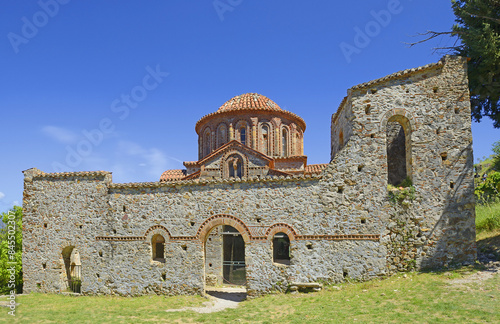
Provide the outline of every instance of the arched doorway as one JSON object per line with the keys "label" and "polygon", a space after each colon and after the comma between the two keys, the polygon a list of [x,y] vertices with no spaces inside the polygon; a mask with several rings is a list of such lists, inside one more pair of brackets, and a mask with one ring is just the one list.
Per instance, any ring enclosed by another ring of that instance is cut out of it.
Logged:
{"label": "arched doorway", "polygon": [[81,275],[81,267],[80,256],[78,250],[73,246],[66,246],[62,251],[62,257],[64,266],[62,270],[63,271],[62,275],[63,281],[63,287],[75,293],[81,293],[81,284],[82,280]]}
{"label": "arched doorway", "polygon": [[235,227],[228,225],[215,225],[206,236],[204,243],[205,267],[205,285],[209,287],[220,286],[246,286],[245,242],[243,236]]}

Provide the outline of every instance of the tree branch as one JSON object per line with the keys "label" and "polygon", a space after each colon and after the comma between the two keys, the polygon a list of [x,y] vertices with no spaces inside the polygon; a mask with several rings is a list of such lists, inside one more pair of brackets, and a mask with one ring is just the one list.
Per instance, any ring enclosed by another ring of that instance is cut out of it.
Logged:
{"label": "tree branch", "polygon": [[450,35],[455,36],[459,34],[459,32],[455,31],[442,32],[428,31],[427,32],[418,34],[411,37],[423,36],[427,36],[428,37],[424,39],[416,42],[410,43],[404,43],[410,47],[412,47],[416,45],[430,40],[443,35]]}
{"label": "tree branch", "polygon": [[468,13],[470,12],[465,11],[465,13],[473,17],[475,17],[485,19],[492,21],[493,21],[500,24],[500,19],[484,16],[476,14]]}

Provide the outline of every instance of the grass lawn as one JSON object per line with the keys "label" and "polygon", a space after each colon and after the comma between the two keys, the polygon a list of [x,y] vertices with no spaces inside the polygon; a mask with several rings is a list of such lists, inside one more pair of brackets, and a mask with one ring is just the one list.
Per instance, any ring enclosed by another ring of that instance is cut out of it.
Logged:
{"label": "grass lawn", "polygon": [[136,298],[102,296],[98,297],[77,297],[57,295],[32,294],[18,297],[19,304],[15,322],[4,307],[0,309],[0,322],[41,323],[131,323],[154,322],[177,323],[276,323],[344,323],[348,322],[369,323],[500,323],[500,275],[487,280],[463,284],[452,284],[453,279],[461,278],[478,270],[471,266],[452,271],[433,273],[413,273],[403,274],[383,280],[375,280],[363,283],[341,284],[339,290],[330,287],[318,293],[290,295],[286,294],[271,295],[242,302],[238,308],[210,314],[199,314],[191,311],[175,312],[165,312],[166,309],[190,306],[200,306],[205,299],[197,296],[183,296],[175,297],[147,296]]}

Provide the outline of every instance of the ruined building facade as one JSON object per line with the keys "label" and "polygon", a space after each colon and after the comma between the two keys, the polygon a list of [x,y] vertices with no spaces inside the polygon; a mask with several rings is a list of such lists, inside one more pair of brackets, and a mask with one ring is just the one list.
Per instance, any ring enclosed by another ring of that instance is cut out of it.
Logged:
{"label": "ruined building facade", "polygon": [[299,116],[283,110],[271,100],[258,94],[246,94],[232,98],[216,111],[200,119],[196,125],[199,141],[198,161],[184,163],[185,169],[165,171],[157,183],[112,183],[111,172],[90,172],[46,173],[35,168],[24,171],[23,270],[25,291],[56,292],[73,289],[85,294],[202,294],[209,285],[232,284],[245,285],[250,297],[285,289],[294,282],[337,282],[349,278],[363,280],[400,271],[474,262],[476,256],[474,215],[472,137],[466,59],[447,55],[439,62],[400,72],[352,87],[332,117],[331,128],[331,162],[309,166],[303,152],[303,140],[306,124]]}

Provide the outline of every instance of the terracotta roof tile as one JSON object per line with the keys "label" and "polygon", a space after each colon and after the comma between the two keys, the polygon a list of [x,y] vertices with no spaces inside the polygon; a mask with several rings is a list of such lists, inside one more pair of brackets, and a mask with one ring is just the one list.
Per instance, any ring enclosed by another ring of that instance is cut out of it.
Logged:
{"label": "terracotta roof tile", "polygon": [[306,174],[318,174],[322,172],[328,165],[329,164],[314,164],[310,165],[307,165],[304,172]]}
{"label": "terracotta roof tile", "polygon": [[164,172],[163,173],[160,178],[160,181],[167,181],[180,180],[186,177],[186,170],[176,169],[172,169],[174,170],[168,170]]}
{"label": "terracotta roof tile", "polygon": [[274,101],[262,95],[255,93],[247,93],[234,97],[227,101],[216,111],[204,116],[196,123],[195,128],[196,131],[199,135],[200,127],[206,123],[206,121],[218,115],[218,117],[227,115],[231,116],[237,114],[253,113],[257,114],[262,113],[271,113],[291,119],[295,122],[305,131],[306,125],[303,119],[294,113],[281,109]]}
{"label": "terracotta roof tile", "polygon": [[280,111],[282,110],[275,102],[268,98],[262,95],[255,93],[246,93],[232,98],[223,104],[218,110],[219,111],[239,110],[246,109],[255,109],[272,110],[276,110]]}

